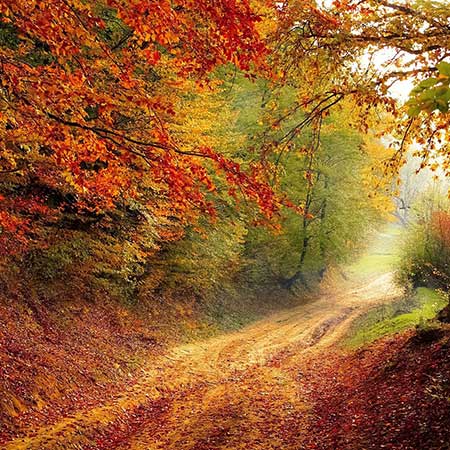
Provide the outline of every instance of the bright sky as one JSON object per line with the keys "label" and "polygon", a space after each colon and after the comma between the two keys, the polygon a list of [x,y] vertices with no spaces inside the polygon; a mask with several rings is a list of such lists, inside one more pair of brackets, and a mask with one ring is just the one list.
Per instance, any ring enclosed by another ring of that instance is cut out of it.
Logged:
{"label": "bright sky", "polygon": [[[372,58],[371,65],[382,73],[392,71],[401,70],[401,68],[397,67],[393,64],[388,64],[390,60],[395,56],[396,50],[389,48],[378,50]],[[401,103],[408,101],[409,95],[415,84],[414,79],[405,79],[407,80],[396,81],[389,90],[390,95]],[[331,8],[334,0],[316,0],[318,5],[325,9]],[[403,56],[405,64],[411,61],[414,57]],[[369,54],[368,52],[367,58],[363,58],[363,62],[367,65],[370,63]],[[449,0],[436,0],[440,3],[446,4]],[[407,3],[403,0],[399,0],[395,3]]]}
{"label": "bright sky", "polygon": [[[403,69],[390,62],[395,56],[397,52],[394,48],[385,48],[378,51],[372,55],[371,60],[372,66],[377,69],[381,73],[387,73],[391,71],[397,71]],[[409,79],[399,80],[394,83],[389,90],[389,94],[400,102],[402,103],[408,100],[410,93],[414,86],[415,82],[412,78]],[[414,58],[406,55],[401,57],[406,65],[411,62]],[[366,58],[362,58],[365,64],[369,64],[370,60],[369,53]]]}

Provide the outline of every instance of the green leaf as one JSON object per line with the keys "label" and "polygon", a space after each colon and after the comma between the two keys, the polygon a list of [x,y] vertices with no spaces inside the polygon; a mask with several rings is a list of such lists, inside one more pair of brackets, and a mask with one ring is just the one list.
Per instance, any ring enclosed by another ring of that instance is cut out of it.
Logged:
{"label": "green leaf", "polygon": [[420,114],[421,110],[421,108],[417,105],[413,105],[408,109],[408,113],[407,111],[409,117],[416,117]]}
{"label": "green leaf", "polygon": [[449,88],[445,86],[440,86],[436,88],[435,89],[435,93],[437,97],[441,97],[445,95],[446,95],[449,90]]}
{"label": "green leaf", "polygon": [[449,105],[448,104],[445,100],[439,99],[438,99],[436,103],[437,104],[437,108],[440,112],[445,113],[447,113],[449,109]]}
{"label": "green leaf", "polygon": [[439,71],[439,73],[446,76],[446,77],[450,77],[450,63],[443,61],[436,65],[436,67]]}
{"label": "green leaf", "polygon": [[434,100],[436,96],[436,90],[434,89],[427,89],[429,90],[425,90],[419,97],[419,100],[422,101]]}
{"label": "green leaf", "polygon": [[437,78],[431,77],[420,82],[418,86],[418,88],[429,88],[435,86],[438,82],[439,81]]}

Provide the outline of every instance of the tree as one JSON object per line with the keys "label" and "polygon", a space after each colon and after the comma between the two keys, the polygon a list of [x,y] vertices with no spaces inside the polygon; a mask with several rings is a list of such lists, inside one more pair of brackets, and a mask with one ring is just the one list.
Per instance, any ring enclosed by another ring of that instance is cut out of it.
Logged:
{"label": "tree", "polygon": [[279,207],[273,192],[256,174],[243,174],[239,165],[199,142],[188,141],[174,129],[180,104],[187,104],[186,97],[201,93],[209,83],[209,75],[214,68],[229,62],[244,70],[261,65],[267,51],[255,28],[259,19],[246,0],[221,0],[217,2],[185,0],[138,1],[110,0],[104,2],[69,0],[31,2],[24,0],[5,0],[0,2],[0,63],[2,72],[0,98],[0,137],[2,148],[0,161],[1,189],[1,206],[0,223],[3,247],[8,253],[20,242],[25,244],[33,221],[40,217],[54,221],[62,209],[98,216],[132,200],[144,206],[149,216],[187,223],[196,220],[199,214],[216,214],[210,194],[215,188],[212,177],[215,172],[222,173],[224,179],[256,203],[268,217]]}
{"label": "tree", "polygon": [[[367,129],[367,110],[381,106],[399,120],[389,133],[397,137],[390,143],[397,153],[387,162],[386,170],[394,173],[404,161],[404,152],[410,142],[418,141],[422,146],[420,153],[424,160],[424,165],[435,163],[430,156],[437,152],[444,157],[448,152],[443,136],[449,128],[447,109],[447,62],[450,46],[449,12],[444,3],[428,1],[403,2],[392,0],[334,1],[330,7],[319,6],[315,1],[300,1],[286,2],[280,5],[278,28],[272,39],[281,50],[276,57],[277,63],[281,68],[281,76],[290,79],[295,74],[306,80],[304,92],[299,98],[299,107],[306,109],[311,117],[306,121],[296,124],[293,130],[297,130],[345,98],[352,97],[359,108],[362,129]],[[406,117],[406,110],[398,107],[392,95],[391,87],[397,82],[405,79],[426,80],[412,93],[413,97],[408,107],[410,115]],[[444,113],[437,118],[435,114],[417,117],[422,109],[430,110],[439,109]],[[433,74],[439,74],[437,79],[429,78]],[[444,168],[449,167],[445,157]]]}
{"label": "tree", "polygon": [[361,239],[372,225],[387,217],[392,208],[389,198],[391,191],[390,180],[381,180],[380,175],[382,160],[391,154],[376,138],[375,133],[365,134],[358,131],[353,127],[355,104],[349,101],[343,101],[320,120],[316,120],[302,128],[301,133],[291,133],[295,125],[309,119],[308,112],[298,107],[298,95],[303,91],[302,78],[290,78],[288,83],[273,84],[261,80],[251,83],[236,75],[233,79],[233,89],[229,95],[239,113],[235,127],[247,137],[240,154],[244,161],[252,158],[256,154],[262,154],[266,170],[270,175],[273,184],[296,205],[301,205],[304,214],[300,215],[287,208],[281,209],[278,227],[273,230],[255,227],[249,228],[245,243],[242,271],[249,280],[260,286],[278,284],[289,287],[312,278],[316,280],[329,268],[345,262],[361,245]]}

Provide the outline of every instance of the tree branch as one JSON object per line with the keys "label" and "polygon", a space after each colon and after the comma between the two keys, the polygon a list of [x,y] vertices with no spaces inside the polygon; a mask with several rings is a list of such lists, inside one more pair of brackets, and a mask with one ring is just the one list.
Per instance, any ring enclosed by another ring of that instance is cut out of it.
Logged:
{"label": "tree branch", "polygon": [[128,151],[146,159],[147,157],[143,154],[132,149],[112,138],[112,136],[121,139],[126,142],[145,147],[151,147],[162,150],[173,151],[176,153],[188,156],[193,156],[206,158],[210,158],[209,155],[197,152],[192,152],[184,151],[173,145],[166,145],[153,141],[145,141],[133,138],[122,134],[114,130],[102,127],[85,125],[77,122],[64,119],[50,112],[46,112],[46,114],[49,118],[58,122],[64,125],[85,130],[93,133],[103,138],[106,138]]}

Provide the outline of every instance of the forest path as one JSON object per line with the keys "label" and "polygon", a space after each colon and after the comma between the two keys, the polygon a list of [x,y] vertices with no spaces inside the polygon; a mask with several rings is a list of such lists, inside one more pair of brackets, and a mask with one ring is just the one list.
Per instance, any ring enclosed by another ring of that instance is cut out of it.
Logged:
{"label": "forest path", "polygon": [[[401,293],[393,286],[391,273],[385,273],[361,285],[352,285],[341,291],[326,292],[312,302],[273,316],[235,333],[206,342],[182,347],[173,351],[171,365],[179,374],[170,374],[164,383],[165,375],[160,380],[174,393],[168,410],[157,420],[150,420],[131,435],[125,443],[117,447],[121,449],[164,450],[205,450],[228,449],[269,450],[274,449],[299,450],[309,407],[304,397],[301,376],[302,361],[313,358],[326,358],[345,334],[354,319],[372,307],[396,299]],[[180,382],[189,388],[180,392]]]}
{"label": "forest path", "polygon": [[298,450],[303,428],[302,419],[307,417],[308,405],[303,394],[308,388],[307,381],[302,383],[300,369],[304,360],[315,358],[327,358],[344,335],[355,318],[374,306],[391,301],[402,295],[392,282],[392,272],[369,275],[323,291],[316,299],[292,309],[274,314],[239,331],[200,342],[179,346],[150,362],[148,368],[138,380],[112,402],[83,413],[77,413],[51,426],[39,429],[33,435],[8,443],[4,450],[31,449],[47,450],[66,449],[128,449],[157,450],[270,449]]}

